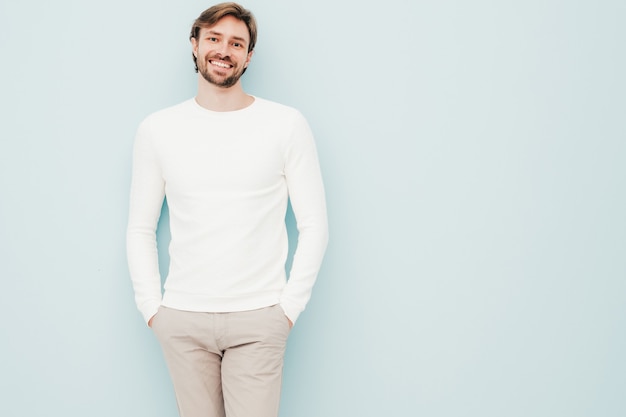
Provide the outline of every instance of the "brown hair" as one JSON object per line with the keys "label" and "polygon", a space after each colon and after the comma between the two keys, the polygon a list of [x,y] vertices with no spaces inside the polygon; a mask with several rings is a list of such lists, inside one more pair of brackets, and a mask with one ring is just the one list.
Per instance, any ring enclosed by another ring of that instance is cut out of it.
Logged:
{"label": "brown hair", "polygon": [[[245,23],[248,29],[250,37],[250,41],[248,47],[248,52],[251,52],[255,47],[257,36],[257,26],[256,21],[252,13],[239,4],[232,2],[225,2],[213,6],[201,13],[199,17],[194,22],[191,29],[190,40],[193,38],[198,39],[199,35],[201,29],[210,27],[214,25],[221,19],[226,16],[232,16]],[[192,54],[196,72],[198,72],[197,62],[197,58]]]}

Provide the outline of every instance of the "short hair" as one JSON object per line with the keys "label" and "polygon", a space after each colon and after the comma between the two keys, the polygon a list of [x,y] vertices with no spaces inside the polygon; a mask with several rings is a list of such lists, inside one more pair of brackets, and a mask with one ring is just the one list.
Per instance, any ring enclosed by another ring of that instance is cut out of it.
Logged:
{"label": "short hair", "polygon": [[[257,34],[257,26],[256,21],[251,11],[236,3],[232,2],[225,2],[213,6],[203,11],[197,19],[193,23],[190,34],[190,41],[193,37],[198,41],[200,29],[210,27],[214,25],[221,19],[226,16],[232,16],[245,23],[248,29],[250,40],[248,47],[248,52],[252,52],[256,44]],[[197,61],[196,56],[192,54],[196,72],[198,72]]]}

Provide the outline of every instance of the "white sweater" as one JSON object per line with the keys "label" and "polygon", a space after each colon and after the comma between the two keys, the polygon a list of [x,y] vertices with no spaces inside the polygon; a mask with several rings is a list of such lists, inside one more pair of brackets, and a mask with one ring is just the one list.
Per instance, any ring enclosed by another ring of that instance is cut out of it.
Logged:
{"label": "white sweater", "polygon": [[[294,323],[308,301],[322,261],[328,238],[327,221],[323,184],[313,137],[306,121],[297,110],[256,97],[253,104],[241,110],[229,112],[215,112],[204,109],[193,99],[150,115],[140,125],[135,139],[127,243],[128,260],[137,306],[146,321],[156,313],[160,305],[187,311],[212,312],[229,312],[250,310],[279,304]],[[169,248],[170,266],[162,295],[156,245],[156,228],[165,196],[169,207],[171,239]],[[288,197],[291,201],[298,228],[298,243],[288,282],[285,269],[288,247],[285,219]]]}

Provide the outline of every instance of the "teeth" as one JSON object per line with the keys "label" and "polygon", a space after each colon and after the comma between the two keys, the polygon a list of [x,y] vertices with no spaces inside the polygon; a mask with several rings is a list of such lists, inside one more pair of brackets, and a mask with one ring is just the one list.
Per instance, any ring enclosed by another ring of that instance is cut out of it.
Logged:
{"label": "teeth", "polygon": [[211,61],[212,64],[223,68],[230,68],[230,65],[224,63],[219,61]]}

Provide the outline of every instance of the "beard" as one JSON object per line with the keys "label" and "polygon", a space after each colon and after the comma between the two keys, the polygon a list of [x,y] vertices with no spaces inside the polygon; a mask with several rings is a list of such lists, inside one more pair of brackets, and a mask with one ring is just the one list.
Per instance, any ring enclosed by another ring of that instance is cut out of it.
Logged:
{"label": "beard", "polygon": [[227,88],[234,86],[240,78],[245,70],[245,66],[240,68],[227,57],[220,59],[223,61],[233,65],[234,71],[230,76],[226,77],[220,76],[213,73],[209,61],[215,57],[208,57],[202,61],[199,60],[198,71],[206,81],[218,87]]}

